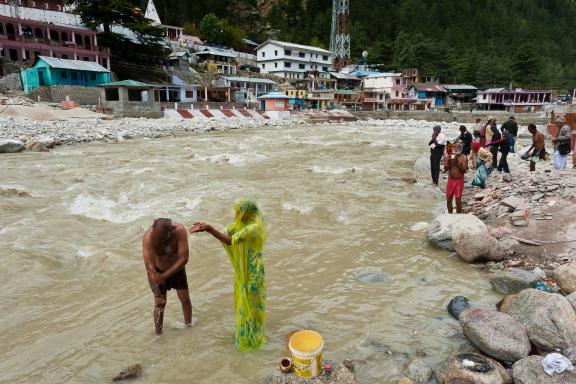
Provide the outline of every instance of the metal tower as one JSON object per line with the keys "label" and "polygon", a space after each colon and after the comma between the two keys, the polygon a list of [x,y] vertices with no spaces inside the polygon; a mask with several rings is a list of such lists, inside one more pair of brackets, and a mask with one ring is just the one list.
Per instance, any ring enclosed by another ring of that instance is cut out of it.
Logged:
{"label": "metal tower", "polygon": [[350,37],[348,25],[349,9],[349,0],[333,0],[332,13],[332,25],[330,45],[330,49],[333,53],[333,65],[335,69],[339,69],[349,64],[350,62]]}

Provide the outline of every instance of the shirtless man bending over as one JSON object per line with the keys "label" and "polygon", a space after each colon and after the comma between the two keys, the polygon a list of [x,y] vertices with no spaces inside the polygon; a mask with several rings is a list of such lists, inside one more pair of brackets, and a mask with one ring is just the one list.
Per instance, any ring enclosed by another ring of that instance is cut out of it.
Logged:
{"label": "shirtless man bending over", "polygon": [[454,146],[452,155],[448,156],[445,161],[444,170],[449,172],[449,176],[446,188],[447,208],[449,213],[453,213],[453,199],[455,196],[456,204],[456,213],[462,213],[462,196],[464,188],[464,175],[468,168],[468,160],[466,156],[462,154],[462,144],[457,142]]}
{"label": "shirtless man bending over", "polygon": [[143,256],[150,286],[154,295],[155,302],[153,314],[156,335],[162,334],[164,309],[166,305],[167,291],[174,288],[182,305],[185,325],[190,325],[192,316],[192,306],[189,293],[185,268],[189,255],[187,231],[184,226],[180,224],[172,223],[172,219],[160,218],[154,221],[153,225],[145,234],[143,238]]}

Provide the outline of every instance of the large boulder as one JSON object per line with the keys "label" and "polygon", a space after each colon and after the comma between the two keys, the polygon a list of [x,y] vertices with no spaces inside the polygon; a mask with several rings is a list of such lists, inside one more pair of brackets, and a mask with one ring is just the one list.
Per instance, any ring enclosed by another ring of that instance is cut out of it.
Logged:
{"label": "large boulder", "polygon": [[413,170],[413,172],[414,178],[418,179],[419,178],[430,178],[431,176],[431,171],[430,158],[428,157],[421,157],[416,160]]}
{"label": "large boulder", "polygon": [[509,269],[495,272],[490,278],[490,282],[494,290],[504,295],[516,294],[525,289],[534,287],[535,282],[540,281],[540,277],[534,273],[517,268],[511,268]]}
{"label": "large boulder", "polygon": [[576,292],[573,293],[565,297],[572,306],[575,312],[576,310]]}
{"label": "large boulder", "polygon": [[509,362],[514,362],[529,355],[531,348],[530,342],[525,327],[509,315],[501,312],[479,309],[472,309],[464,311],[460,316],[459,320],[464,333],[471,343],[484,353],[500,361]]}
{"label": "large boulder", "polygon": [[26,148],[20,140],[10,139],[0,139],[0,153],[15,153],[23,151]]}
{"label": "large boulder", "polygon": [[470,214],[442,214],[435,218],[430,224],[427,231],[427,237],[430,242],[438,247],[452,251],[456,251],[452,242],[454,233],[482,234],[487,231],[486,225],[479,219],[475,216]]}
{"label": "large boulder", "polygon": [[558,267],[553,271],[553,276],[562,292],[568,295],[576,291],[576,261],[571,263],[565,264]]}
{"label": "large boulder", "polygon": [[409,362],[406,368],[405,373],[406,377],[414,384],[428,384],[431,379],[433,374],[433,371],[422,359],[416,358]]}
{"label": "large boulder", "polygon": [[436,376],[438,384],[453,384],[457,383],[468,384],[511,384],[512,380],[502,365],[496,361],[485,356],[473,353],[465,353],[449,357],[444,363]]}
{"label": "large boulder", "polygon": [[574,363],[576,359],[576,315],[570,303],[561,295],[533,289],[526,289],[514,296],[510,301],[507,307],[506,313],[513,317],[526,327],[530,341],[542,352],[551,352],[557,349]]}
{"label": "large boulder", "polygon": [[484,261],[498,261],[502,259],[505,254],[497,239],[491,236],[481,233],[469,233],[458,228],[453,233],[453,246],[460,257],[465,261],[471,263],[483,260]]}
{"label": "large boulder", "polygon": [[550,376],[544,372],[542,364],[543,357],[534,355],[535,356],[530,356],[516,362],[513,366],[512,376],[515,384],[572,384],[576,383],[576,370],[566,371],[560,374],[554,374]]}

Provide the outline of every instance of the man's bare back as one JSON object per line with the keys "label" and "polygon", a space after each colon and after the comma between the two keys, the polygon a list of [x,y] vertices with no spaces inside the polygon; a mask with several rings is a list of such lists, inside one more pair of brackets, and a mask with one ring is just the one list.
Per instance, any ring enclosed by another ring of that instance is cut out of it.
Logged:
{"label": "man's bare back", "polygon": [[192,309],[188,288],[185,266],[189,256],[187,232],[183,225],[174,223],[169,219],[156,219],[152,227],[145,234],[143,238],[143,255],[150,287],[154,295],[155,305],[153,311],[156,334],[162,334],[164,308],[165,308],[168,290],[175,289],[181,302],[184,316],[184,321],[187,325],[191,323]]}

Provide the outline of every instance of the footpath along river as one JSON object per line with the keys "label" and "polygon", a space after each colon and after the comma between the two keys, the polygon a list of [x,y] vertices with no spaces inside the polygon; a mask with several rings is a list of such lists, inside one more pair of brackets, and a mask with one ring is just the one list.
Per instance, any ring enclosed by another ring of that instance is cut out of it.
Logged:
{"label": "footpath along river", "polygon": [[[269,127],[154,140],[135,140],[114,144],[89,144],[58,148],[49,153],[24,153],[0,156],[0,247],[1,253],[0,284],[0,383],[99,383],[109,381],[117,372],[136,361],[145,367],[141,383],[260,383],[281,357],[287,333],[297,328],[311,328],[323,333],[326,359],[353,358],[356,363],[356,375],[361,383],[391,383],[400,376],[402,363],[419,348],[438,361],[465,341],[455,320],[450,319],[444,307],[454,295],[465,295],[478,305],[487,307],[498,301],[482,271],[428,245],[424,233],[411,230],[413,223],[432,220],[440,203],[417,184],[409,184],[401,178],[411,177],[415,159],[427,154],[431,123],[388,122],[371,125]],[[173,290],[169,295],[164,336],[153,336],[152,302],[141,254],[141,237],[155,217],[169,217],[188,226],[198,219],[222,226],[233,220],[233,202],[240,197],[255,197],[264,211],[268,232],[265,254],[268,289],[267,326],[268,343],[262,351],[238,353],[231,344],[234,327],[232,269],[221,246],[203,234],[190,237],[190,258],[187,268],[196,324],[192,329],[182,329],[181,307]],[[357,275],[364,270],[386,272],[384,282],[362,282]]]}

